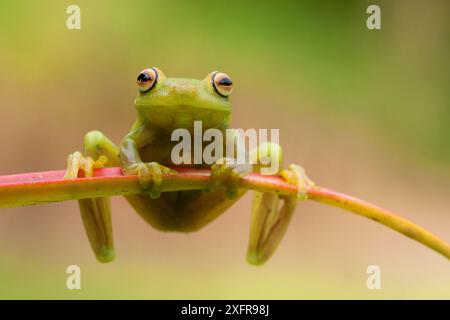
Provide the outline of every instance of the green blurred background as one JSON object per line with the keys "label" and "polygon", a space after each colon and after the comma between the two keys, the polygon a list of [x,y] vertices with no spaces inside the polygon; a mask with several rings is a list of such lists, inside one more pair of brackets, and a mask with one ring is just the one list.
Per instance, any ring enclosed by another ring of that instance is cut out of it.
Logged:
{"label": "green blurred background", "polygon": [[[88,130],[99,129],[117,142],[127,133],[135,116],[132,102],[136,93],[135,76],[144,67],[159,66],[168,76],[202,78],[212,70],[227,72],[235,80],[233,126],[244,128],[279,128],[286,161],[301,163],[316,183],[374,202],[418,223],[450,242],[450,48],[449,1],[299,1],[295,2],[229,1],[24,1],[0,0],[0,174],[59,169],[64,168],[67,154],[82,147],[82,137]],[[0,221],[0,298],[415,298],[450,298],[450,270],[448,260],[417,243],[369,220],[329,207],[313,203],[302,203],[279,250],[264,267],[251,267],[245,261],[251,202],[250,194],[213,223],[195,234],[159,233],[144,223],[120,197],[112,200],[117,260],[105,265],[96,262],[85,237],[76,202],[70,202],[1,210]],[[66,266],[78,264],[82,271],[82,291],[70,291],[65,288]],[[381,6],[382,30],[366,29],[366,9],[371,3]],[[373,264],[380,265],[382,274],[382,290],[368,290],[366,268]],[[67,30],[66,9],[72,3],[81,7],[81,30]]]}

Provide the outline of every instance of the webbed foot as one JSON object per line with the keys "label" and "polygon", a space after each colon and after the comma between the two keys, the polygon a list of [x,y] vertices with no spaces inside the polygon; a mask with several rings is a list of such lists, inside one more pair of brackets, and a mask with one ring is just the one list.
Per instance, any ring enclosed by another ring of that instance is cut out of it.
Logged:
{"label": "webbed foot", "polygon": [[238,194],[238,190],[239,180],[246,175],[252,171],[252,165],[248,164],[238,164],[235,159],[227,158],[222,158],[217,161],[211,168],[211,182],[206,189],[208,191],[214,190],[221,186],[226,186],[227,190],[227,196],[230,200],[236,198]]}
{"label": "webbed foot", "polygon": [[298,165],[292,164],[288,166],[288,169],[281,170],[280,175],[289,183],[298,186],[297,199],[302,200],[307,200],[307,194],[308,190],[314,187],[315,183],[308,178],[303,167]]}
{"label": "webbed foot", "polygon": [[177,172],[156,162],[144,163],[145,162],[141,162],[133,164],[124,170],[124,173],[128,175],[134,174],[138,174],[138,179],[142,190],[149,193],[150,197],[153,199],[159,198],[161,193],[162,179],[164,174],[172,174]]}
{"label": "webbed foot", "polygon": [[95,168],[103,168],[107,161],[107,156],[100,156],[97,160],[93,160],[91,157],[87,157],[83,156],[80,152],[76,151],[68,156],[67,161],[67,166],[65,174],[63,179],[74,179],[78,177],[79,169],[83,170],[86,177],[93,177],[93,172]]}

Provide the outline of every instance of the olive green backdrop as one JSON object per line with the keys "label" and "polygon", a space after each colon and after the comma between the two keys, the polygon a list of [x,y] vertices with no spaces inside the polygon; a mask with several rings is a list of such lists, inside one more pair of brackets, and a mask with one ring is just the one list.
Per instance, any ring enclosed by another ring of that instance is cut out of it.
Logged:
{"label": "olive green backdrop", "polygon": [[[234,81],[232,126],[244,128],[279,128],[286,161],[302,164],[316,183],[374,202],[418,223],[450,242],[450,78],[448,1],[232,1],[21,1],[1,0],[0,8],[0,174],[59,169],[64,168],[67,154],[81,148],[83,133],[98,128],[118,143],[134,120],[133,99],[136,93],[135,76],[144,67],[157,66],[169,76],[201,78],[213,70],[227,72]],[[117,260],[105,266],[96,262],[84,234],[76,203],[70,202],[0,210],[0,298],[410,298],[450,298],[450,270],[448,260],[422,246],[371,221],[336,209],[313,203],[302,203],[279,250],[264,267],[252,267],[245,262],[251,203],[250,193],[226,214],[198,233],[185,235],[157,232],[143,222],[121,198],[112,199]],[[78,264],[82,272],[82,290],[70,291],[65,288],[66,266]],[[368,30],[366,8],[370,3],[381,6],[382,30]],[[382,274],[382,290],[368,290],[366,268],[371,264],[380,265]],[[72,3],[81,7],[81,30],[68,30],[66,9]]]}

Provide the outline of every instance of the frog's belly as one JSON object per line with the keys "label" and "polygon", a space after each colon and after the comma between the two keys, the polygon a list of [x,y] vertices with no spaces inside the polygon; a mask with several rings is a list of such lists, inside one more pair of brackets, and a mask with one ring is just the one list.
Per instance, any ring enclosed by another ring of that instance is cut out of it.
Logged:
{"label": "frog's belly", "polygon": [[171,160],[171,153],[173,145],[172,143],[168,144],[166,143],[162,144],[158,143],[153,143],[146,146],[140,149],[139,148],[139,153],[143,162],[157,162],[164,165],[170,165],[174,163]]}

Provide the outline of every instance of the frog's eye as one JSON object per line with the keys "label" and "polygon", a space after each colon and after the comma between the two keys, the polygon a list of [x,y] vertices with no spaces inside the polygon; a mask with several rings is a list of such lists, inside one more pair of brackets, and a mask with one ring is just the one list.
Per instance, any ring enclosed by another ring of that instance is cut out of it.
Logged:
{"label": "frog's eye", "polygon": [[148,91],[153,88],[157,81],[158,77],[158,73],[155,68],[151,68],[149,69],[145,69],[139,73],[138,77],[137,78],[137,83],[139,90],[143,93],[147,92]]}
{"label": "frog's eye", "polygon": [[221,96],[227,97],[231,94],[233,86],[233,85],[232,81],[230,77],[224,73],[219,72],[215,72],[212,76],[211,80],[214,88]]}

